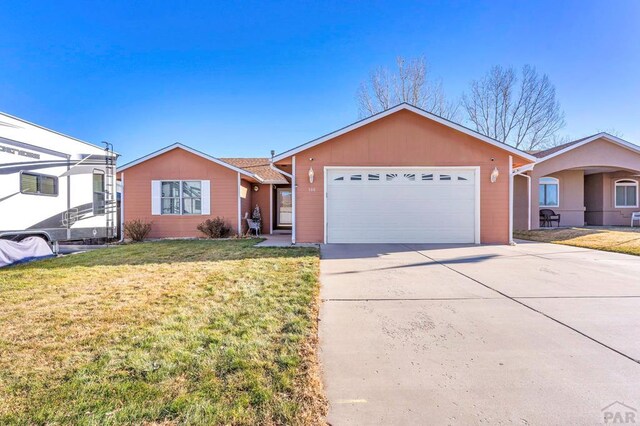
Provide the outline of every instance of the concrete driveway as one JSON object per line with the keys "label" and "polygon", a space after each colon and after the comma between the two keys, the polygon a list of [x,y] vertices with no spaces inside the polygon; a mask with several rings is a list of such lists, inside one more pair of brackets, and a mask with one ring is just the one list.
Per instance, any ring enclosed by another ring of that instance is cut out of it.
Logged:
{"label": "concrete driveway", "polygon": [[330,404],[328,421],[333,425],[414,424],[602,424],[606,416],[640,421],[640,300],[640,258],[565,246],[524,242],[516,246],[371,245],[327,245],[322,247],[321,276],[323,300],[320,327],[321,356],[326,390]]}

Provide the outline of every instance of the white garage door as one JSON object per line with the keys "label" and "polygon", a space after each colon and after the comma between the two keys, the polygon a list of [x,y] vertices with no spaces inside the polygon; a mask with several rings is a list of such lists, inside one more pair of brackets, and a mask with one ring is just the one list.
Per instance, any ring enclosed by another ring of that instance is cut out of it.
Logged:
{"label": "white garage door", "polygon": [[326,221],[327,243],[479,243],[479,196],[476,168],[455,168],[328,168],[326,179],[327,202],[326,209]]}

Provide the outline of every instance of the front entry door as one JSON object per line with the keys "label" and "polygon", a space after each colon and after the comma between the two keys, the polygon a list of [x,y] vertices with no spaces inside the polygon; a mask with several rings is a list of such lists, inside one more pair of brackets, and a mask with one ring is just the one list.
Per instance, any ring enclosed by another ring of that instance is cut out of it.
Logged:
{"label": "front entry door", "polygon": [[276,220],[277,226],[292,226],[292,192],[290,188],[278,188],[277,191]]}

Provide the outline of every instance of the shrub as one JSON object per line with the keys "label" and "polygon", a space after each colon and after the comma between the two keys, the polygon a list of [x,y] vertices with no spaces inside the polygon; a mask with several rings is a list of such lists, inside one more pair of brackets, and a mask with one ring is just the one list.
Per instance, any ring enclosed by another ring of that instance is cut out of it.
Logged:
{"label": "shrub", "polygon": [[125,222],[124,226],[125,236],[136,242],[143,241],[147,237],[151,230],[152,222],[146,222],[136,219],[131,221]]}
{"label": "shrub", "polygon": [[212,219],[208,219],[202,223],[197,226],[197,229],[204,234],[209,238],[225,238],[229,237],[232,231],[232,227],[226,222],[224,218],[218,217]]}

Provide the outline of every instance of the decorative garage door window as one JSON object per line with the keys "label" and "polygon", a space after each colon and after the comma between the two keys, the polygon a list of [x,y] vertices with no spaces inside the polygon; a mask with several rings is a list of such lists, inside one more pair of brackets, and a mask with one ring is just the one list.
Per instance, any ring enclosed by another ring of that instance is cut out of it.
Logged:
{"label": "decorative garage door window", "polygon": [[399,173],[392,171],[381,173],[360,173],[356,172],[352,173],[336,174],[332,174],[332,181],[336,183],[353,184],[405,184],[409,183],[422,184],[435,184],[442,183],[442,184],[455,182],[460,183],[466,182],[473,183],[474,172],[469,170],[462,170],[460,171],[453,171],[445,173],[440,173],[436,172],[432,173],[419,172],[413,173]]}

